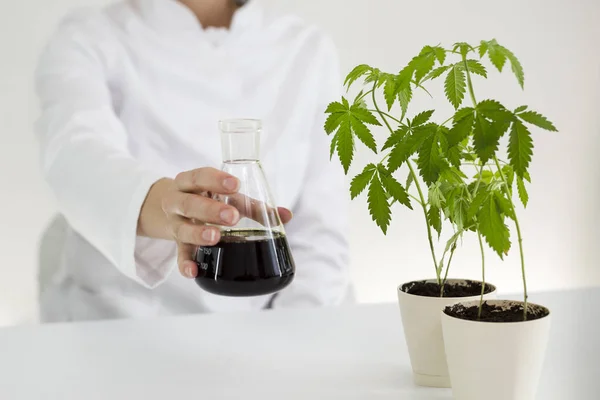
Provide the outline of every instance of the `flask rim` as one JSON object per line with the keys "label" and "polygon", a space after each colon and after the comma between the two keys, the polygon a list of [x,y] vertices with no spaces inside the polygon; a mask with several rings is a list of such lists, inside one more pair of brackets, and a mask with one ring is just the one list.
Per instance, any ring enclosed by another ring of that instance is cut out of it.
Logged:
{"label": "flask rim", "polygon": [[237,134],[254,133],[262,131],[262,121],[258,119],[248,118],[233,118],[231,119],[224,119],[219,121],[219,128],[221,133],[226,134]]}

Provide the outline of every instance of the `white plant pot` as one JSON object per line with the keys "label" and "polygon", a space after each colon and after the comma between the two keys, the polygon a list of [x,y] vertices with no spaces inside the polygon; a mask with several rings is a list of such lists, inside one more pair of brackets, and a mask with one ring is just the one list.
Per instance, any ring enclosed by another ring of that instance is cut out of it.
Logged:
{"label": "white plant pot", "polygon": [[[445,346],[453,393],[455,400],[534,400],[540,376],[547,344],[550,326],[550,315],[534,320],[518,322],[482,322],[465,320],[449,316],[442,311],[442,323]],[[487,303],[491,305],[515,306],[523,302],[495,300]],[[460,303],[467,307],[480,304],[476,301]],[[540,310],[548,310],[540,306],[528,304]]]}
{"label": "white plant pot", "polygon": [[[409,294],[402,290],[403,285],[398,286],[398,295],[403,327],[413,372],[414,381],[417,385],[433,387],[450,387],[450,382],[444,349],[440,313],[446,306],[462,301],[479,299],[479,296],[451,298],[428,297]],[[493,291],[485,295],[484,299],[496,299],[496,288],[491,284]],[[466,280],[454,279],[448,279],[446,283],[466,283]],[[427,280],[427,282],[437,282],[434,280]]]}

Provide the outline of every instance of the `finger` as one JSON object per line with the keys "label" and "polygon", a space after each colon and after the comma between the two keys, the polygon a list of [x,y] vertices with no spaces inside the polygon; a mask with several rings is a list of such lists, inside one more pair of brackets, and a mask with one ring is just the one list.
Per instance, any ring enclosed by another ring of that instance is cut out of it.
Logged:
{"label": "finger", "polygon": [[289,209],[281,207],[277,207],[279,208],[277,209],[280,219],[283,224],[286,224],[292,220],[293,216],[292,212]]}
{"label": "finger", "polygon": [[208,223],[231,226],[236,224],[240,218],[240,212],[233,206],[199,195],[174,191],[166,196],[163,202],[163,210],[168,214],[175,214],[186,218]]}
{"label": "finger", "polygon": [[195,250],[195,246],[187,244],[178,243],[178,265],[180,272],[183,276],[187,278],[192,279],[196,277],[198,272],[196,263],[193,260],[193,254]]}
{"label": "finger", "polygon": [[199,193],[205,191],[224,194],[236,193],[239,189],[240,183],[237,178],[225,172],[212,168],[206,167],[192,170],[180,173],[175,177],[175,182],[179,190],[190,193]]}
{"label": "finger", "polygon": [[217,227],[190,223],[188,221],[181,223],[177,226],[175,234],[175,240],[182,243],[200,246],[211,246],[216,244],[220,238],[220,231]]}
{"label": "finger", "polygon": [[264,226],[276,226],[282,223],[286,223],[290,221],[292,217],[292,212],[284,208],[276,209],[258,200],[239,193],[227,197],[227,202],[238,210],[241,217],[249,218]]}

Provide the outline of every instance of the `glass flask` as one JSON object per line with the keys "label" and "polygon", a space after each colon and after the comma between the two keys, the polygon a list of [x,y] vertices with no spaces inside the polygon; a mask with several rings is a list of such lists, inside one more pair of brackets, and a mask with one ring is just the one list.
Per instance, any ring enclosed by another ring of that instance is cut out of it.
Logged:
{"label": "glass flask", "polygon": [[198,266],[198,274],[195,280],[200,287],[213,294],[228,296],[256,296],[278,292],[292,282],[295,272],[295,267],[284,230],[259,160],[261,122],[257,120],[241,119],[220,121],[219,125],[221,137],[223,161],[222,170],[240,179],[239,193],[232,195],[213,195],[214,199],[236,207],[240,213],[240,221],[233,227],[220,226],[221,236],[220,241],[214,246],[206,246],[198,247],[195,258]]}

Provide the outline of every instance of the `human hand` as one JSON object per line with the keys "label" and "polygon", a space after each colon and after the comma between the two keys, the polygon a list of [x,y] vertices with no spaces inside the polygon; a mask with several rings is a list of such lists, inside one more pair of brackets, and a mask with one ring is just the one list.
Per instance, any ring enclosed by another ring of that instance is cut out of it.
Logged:
{"label": "human hand", "polygon": [[[214,224],[224,226],[233,226],[244,216],[260,221],[257,210],[262,208],[259,202],[237,193],[240,185],[238,178],[214,168],[200,168],[178,174],[175,180],[169,180],[170,184],[161,197],[161,207],[166,217],[165,225],[167,234],[176,241],[178,249],[178,267],[183,276],[194,279],[198,272],[196,264],[193,260],[193,255],[197,246],[213,246],[220,240],[220,231],[218,227],[205,224]],[[291,220],[293,214],[287,209],[278,207],[277,211],[281,220],[285,224]],[[211,198],[213,194],[231,196],[229,205]]]}

